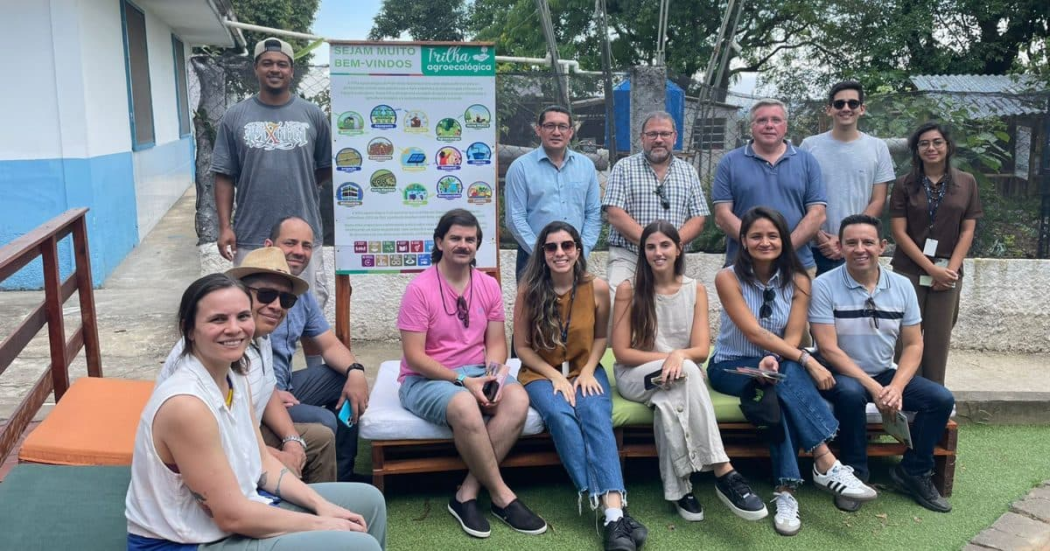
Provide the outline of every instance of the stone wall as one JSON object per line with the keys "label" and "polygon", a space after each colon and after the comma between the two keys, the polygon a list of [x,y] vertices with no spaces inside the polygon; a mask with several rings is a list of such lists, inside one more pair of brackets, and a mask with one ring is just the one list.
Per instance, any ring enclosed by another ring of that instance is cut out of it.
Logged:
{"label": "stone wall", "polygon": [[[964,266],[964,278],[959,319],[953,334],[953,347],[960,349],[1020,353],[1050,353],[1050,260],[1030,260],[968,259]],[[414,275],[351,275],[353,288],[351,318],[354,341],[388,341],[397,339],[396,318],[402,293]],[[712,282],[722,262],[722,256],[698,253],[687,255],[687,274],[705,283],[709,296],[712,335],[717,335],[721,306]],[[516,289],[513,274],[515,251],[505,249],[501,254],[501,270],[509,333],[511,312]],[[215,246],[211,243],[200,246],[202,274],[229,268],[229,264],[218,256]],[[591,253],[589,265],[592,271],[600,277],[605,275],[606,252]],[[325,246],[325,266],[334,266],[334,249]],[[334,320],[334,298],[326,305],[326,315],[330,321]],[[327,287],[334,290],[334,283],[330,280]]]}

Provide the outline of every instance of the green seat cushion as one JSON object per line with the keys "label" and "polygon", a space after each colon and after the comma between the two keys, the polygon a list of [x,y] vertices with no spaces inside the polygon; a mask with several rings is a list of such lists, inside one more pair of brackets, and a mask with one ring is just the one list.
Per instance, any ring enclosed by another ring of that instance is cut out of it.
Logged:
{"label": "green seat cushion", "polygon": [[[614,427],[633,425],[651,425],[653,421],[653,413],[651,409],[643,404],[627,400],[621,396],[616,389],[616,384],[613,366],[616,360],[610,347],[603,356],[601,363],[607,374],[613,390],[612,395],[612,415]],[[745,419],[739,407],[739,398],[713,391],[708,384],[708,388],[716,418],[720,422],[743,422]],[[706,360],[700,369],[706,369]]]}

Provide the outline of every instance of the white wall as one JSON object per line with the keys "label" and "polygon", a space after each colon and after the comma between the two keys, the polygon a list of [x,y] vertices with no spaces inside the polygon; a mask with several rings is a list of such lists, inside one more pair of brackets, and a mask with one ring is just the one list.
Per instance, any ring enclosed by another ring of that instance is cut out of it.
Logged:
{"label": "white wall", "polygon": [[149,11],[145,11],[148,53],[153,105],[155,144],[164,144],[179,139],[178,127],[179,123],[178,119],[172,39],[173,30]]}
{"label": "white wall", "polygon": [[0,19],[0,34],[10,44],[17,45],[17,53],[5,56],[5,71],[10,78],[3,89],[5,132],[0,133],[0,160],[16,160],[60,157],[60,144],[58,139],[59,115],[55,108],[57,102],[51,24],[51,9],[48,1],[28,1],[2,0],[4,14]]}
{"label": "white wall", "polygon": [[93,157],[131,150],[131,139],[127,81],[121,20],[121,3],[117,0],[61,0],[72,9],[80,8],[82,26],[80,43],[82,62],[82,82],[87,118],[87,156]]}

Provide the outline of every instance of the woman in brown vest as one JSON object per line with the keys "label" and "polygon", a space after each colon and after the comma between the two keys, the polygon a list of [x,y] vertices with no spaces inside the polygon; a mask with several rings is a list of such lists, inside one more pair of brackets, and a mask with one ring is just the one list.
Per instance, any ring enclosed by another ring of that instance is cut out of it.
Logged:
{"label": "woman in brown vest", "polygon": [[609,381],[599,362],[606,348],[610,301],[608,284],[587,272],[580,234],[569,224],[555,220],[539,232],[535,247],[519,283],[514,315],[514,340],[516,353],[523,364],[517,379],[525,386],[533,408],[540,413],[581,499],[586,492],[593,510],[603,505],[605,515],[604,546],[606,550],[633,551],[644,543],[648,530],[625,513],[625,490],[612,424],[612,410]]}

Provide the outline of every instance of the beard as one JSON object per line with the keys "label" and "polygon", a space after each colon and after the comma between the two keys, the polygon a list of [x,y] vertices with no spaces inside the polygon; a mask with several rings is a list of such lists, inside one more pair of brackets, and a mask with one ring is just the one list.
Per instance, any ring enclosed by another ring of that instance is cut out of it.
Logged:
{"label": "beard", "polygon": [[670,156],[670,149],[654,148],[647,151],[643,150],[645,158],[652,164],[661,164],[667,161]]}

